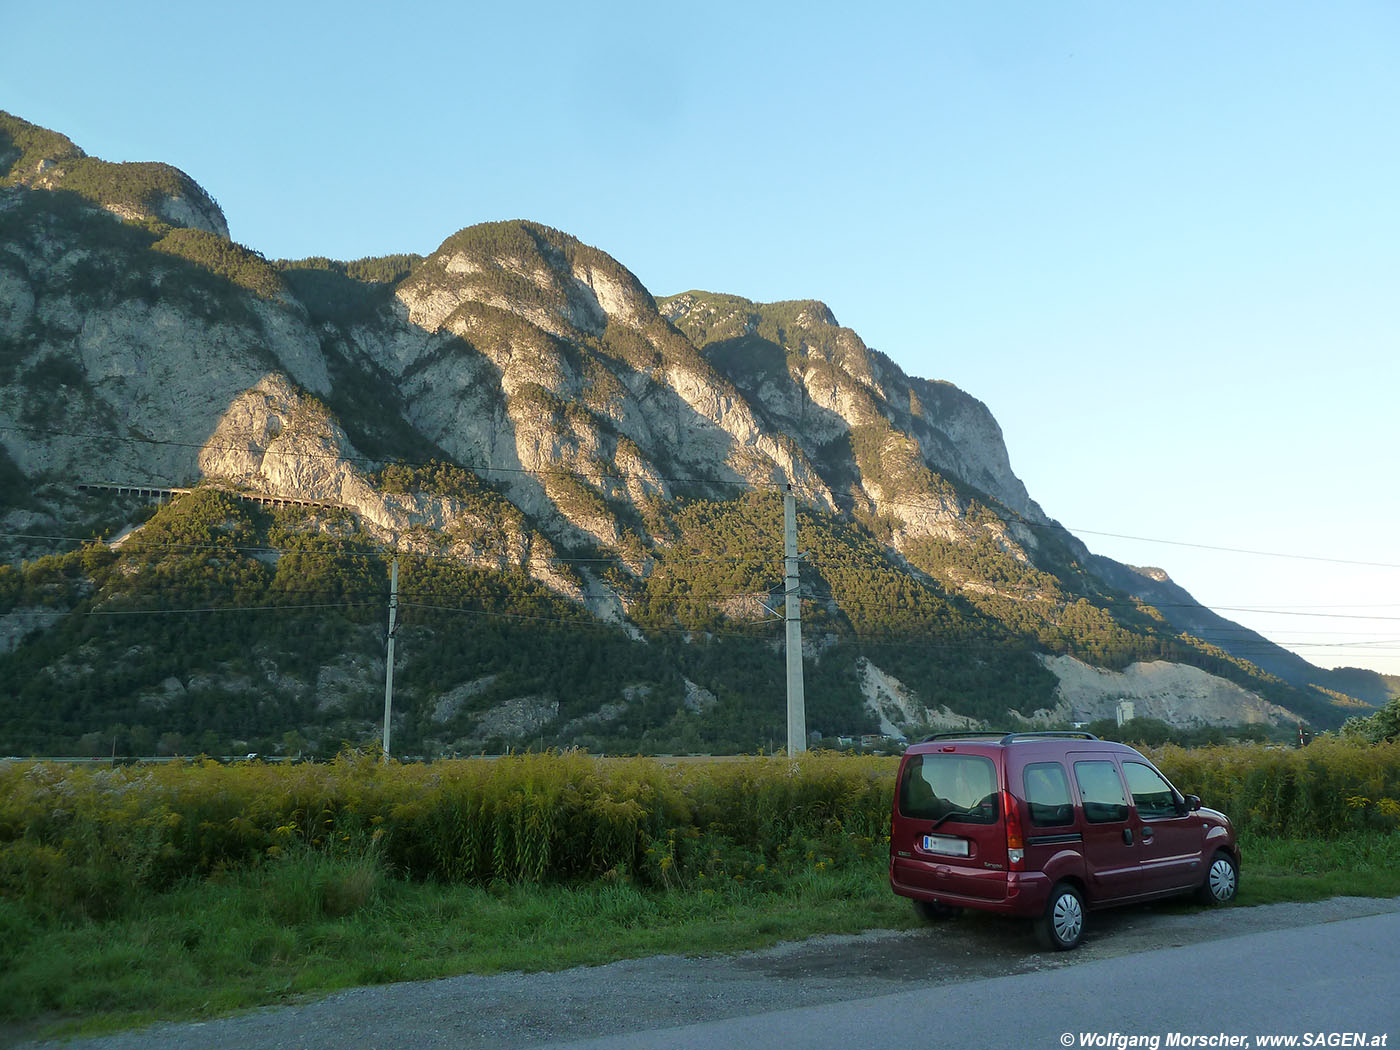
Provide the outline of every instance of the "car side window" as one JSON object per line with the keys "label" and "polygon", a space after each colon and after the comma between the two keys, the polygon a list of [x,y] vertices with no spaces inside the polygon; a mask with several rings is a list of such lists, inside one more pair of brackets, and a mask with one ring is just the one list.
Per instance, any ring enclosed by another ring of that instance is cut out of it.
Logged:
{"label": "car side window", "polygon": [[1081,761],[1074,763],[1074,773],[1082,800],[1086,820],[1095,823],[1118,822],[1127,820],[1129,808],[1121,779],[1114,763],[1110,761]]}
{"label": "car side window", "polygon": [[1024,796],[1028,806],[1031,825],[1039,827],[1051,827],[1071,824],[1074,820],[1073,804],[1067,776],[1063,766],[1058,761],[1027,764],[1023,773]]}
{"label": "car side window", "polygon": [[1155,819],[1180,816],[1176,795],[1168,782],[1152,767],[1139,762],[1124,762],[1122,768],[1131,794],[1139,814],[1144,819]]}

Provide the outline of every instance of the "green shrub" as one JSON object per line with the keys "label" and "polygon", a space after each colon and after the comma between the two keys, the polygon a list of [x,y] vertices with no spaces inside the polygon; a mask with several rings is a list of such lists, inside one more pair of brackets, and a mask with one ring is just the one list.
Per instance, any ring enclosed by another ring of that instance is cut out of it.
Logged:
{"label": "green shrub", "polygon": [[[606,878],[668,887],[697,878],[868,856],[883,842],[890,798],[891,761],[816,754],[794,761],[772,758],[668,766],[646,759],[595,759],[577,751],[418,765],[383,764],[372,754],[347,753],[328,765],[198,764],[92,770],[37,764],[0,769],[0,883],[0,895],[38,895],[54,871],[107,872],[133,891],[164,889],[182,878],[265,867],[286,915],[335,914],[370,900],[376,872],[462,883],[575,882]],[[100,910],[102,885],[66,888],[56,908],[75,906],[87,895]]]}
{"label": "green shrub", "polygon": [[1183,791],[1199,795],[1207,806],[1224,811],[1241,830],[1257,834],[1287,837],[1334,836],[1360,830],[1390,830],[1400,825],[1400,743],[1369,745],[1363,742],[1324,737],[1301,749],[1254,746],[1216,747],[1187,750],[1171,745],[1151,752],[1165,774]]}
{"label": "green shrub", "polygon": [[[129,894],[166,889],[183,880],[242,870],[261,872],[277,920],[351,914],[375,901],[383,879],[391,876],[480,885],[579,883],[601,879],[663,888],[714,884],[718,880],[758,882],[867,860],[885,850],[894,760],[828,754],[666,764],[649,759],[599,759],[574,751],[408,765],[381,762],[374,753],[348,752],[326,765],[200,764],[98,769],[15,763],[0,769],[0,896],[29,899],[47,913],[101,915],[120,909]],[[1170,745],[1153,754],[1174,784],[1228,814],[1245,833],[1298,838],[1394,829],[1400,821],[1400,744],[1369,746],[1324,738],[1301,751],[1247,746],[1184,750]]]}

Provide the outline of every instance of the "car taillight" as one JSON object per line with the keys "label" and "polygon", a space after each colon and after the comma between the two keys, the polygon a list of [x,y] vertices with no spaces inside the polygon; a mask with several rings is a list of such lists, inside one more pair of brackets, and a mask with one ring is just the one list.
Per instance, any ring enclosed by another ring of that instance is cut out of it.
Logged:
{"label": "car taillight", "polygon": [[1006,831],[1009,870],[1022,870],[1024,858],[1024,841],[1019,809],[1014,798],[1008,790],[1000,793]]}

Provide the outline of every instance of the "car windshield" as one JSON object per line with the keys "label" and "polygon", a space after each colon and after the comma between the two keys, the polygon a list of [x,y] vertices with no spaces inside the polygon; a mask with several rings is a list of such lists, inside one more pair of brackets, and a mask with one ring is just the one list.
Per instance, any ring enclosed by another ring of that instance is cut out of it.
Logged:
{"label": "car windshield", "polygon": [[994,766],[988,758],[978,756],[947,754],[911,755],[905,766],[899,789],[899,809],[907,817],[951,823],[994,823],[998,818],[999,809]]}

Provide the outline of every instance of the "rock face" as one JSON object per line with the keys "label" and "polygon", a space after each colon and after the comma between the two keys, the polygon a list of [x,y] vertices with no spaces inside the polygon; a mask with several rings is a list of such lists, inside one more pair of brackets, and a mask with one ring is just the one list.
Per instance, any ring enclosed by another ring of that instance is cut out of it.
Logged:
{"label": "rock face", "polygon": [[1178,726],[1230,726],[1244,724],[1272,724],[1302,721],[1296,713],[1264,700],[1238,685],[1194,667],[1163,662],[1134,663],[1120,673],[1096,668],[1068,656],[1043,657],[1043,661],[1059,680],[1055,695],[1060,702],[1054,710],[1037,713],[1042,723],[1067,722],[1079,714],[1090,720],[1114,718],[1119,701],[1131,701],[1135,717],[1156,719]]}
{"label": "rock face", "polygon": [[[273,265],[230,241],[219,206],[185,174],[165,165],[113,165],[87,157],[67,138],[0,113],[0,472],[10,470],[30,494],[0,502],[6,532],[25,535],[61,527],[71,510],[62,493],[86,482],[183,488],[203,482],[334,508],[381,546],[524,575],[641,641],[628,606],[675,539],[661,511],[682,496],[726,501],[745,491],[791,485],[803,506],[828,519],[862,522],[883,545],[878,558],[929,588],[934,582],[903,559],[956,551],[936,583],[965,603],[1004,598],[1013,608],[991,613],[1016,626],[1015,604],[1042,601],[1047,590],[1110,586],[1151,600],[1171,582],[1098,560],[1048,518],[1012,471],[1000,428],[982,403],[949,384],[909,376],[814,300],[769,304],[697,291],[657,300],[621,263],[559,231],[528,222],[487,223],[452,234],[432,255],[371,276],[328,261]],[[1133,695],[1141,713],[1181,723],[1292,718],[1241,686],[1188,669],[1138,663],[1114,675],[1057,655],[1045,661],[1060,683],[1045,718]],[[470,715],[476,736],[526,736],[564,717],[556,696],[490,693],[490,707],[473,708],[489,673],[446,684],[424,700],[424,723],[455,724]],[[972,719],[860,657],[849,682],[879,725],[962,726]],[[310,671],[282,691],[330,708],[368,693],[368,661]],[[452,464],[473,485],[434,489],[391,483],[388,466],[402,460]],[[676,705],[700,718],[722,707],[720,683],[683,680]],[[759,596],[717,595],[716,608],[737,622],[767,616]],[[649,699],[641,692],[607,714],[569,712],[570,725],[610,723]],[[570,551],[613,562],[613,573],[568,567]],[[144,703],[177,703],[179,692],[155,681]],[[17,644],[19,615],[6,615],[5,646]],[[1104,591],[1096,631],[1114,620]],[[12,541],[7,559],[39,552]]]}
{"label": "rock face", "polygon": [[[709,362],[748,397],[765,417],[765,422],[782,433],[792,435],[809,459],[831,459],[830,448],[859,434],[865,440],[880,440],[879,456],[867,459],[857,452],[849,490],[876,505],[906,493],[898,483],[899,458],[911,458],[913,465],[961,479],[1018,514],[1040,524],[1048,520],[1012,472],[1001,431],[986,407],[955,386],[909,377],[885,355],[868,348],[856,333],[839,325],[827,305],[816,301],[759,304],[735,297],[693,291],[662,300],[662,313],[698,344]],[[902,506],[893,507],[916,530],[924,519]]]}
{"label": "rock face", "polygon": [[[588,512],[599,500],[636,504],[673,495],[669,475],[681,474],[760,484],[791,477],[809,499],[831,506],[828,490],[809,462],[782,436],[765,427],[739,392],[661,317],[651,296],[617,261],[553,230],[526,223],[500,223],[464,230],[448,239],[396,291],[397,307],[390,331],[366,342],[361,331],[349,333],[356,353],[371,354],[403,386],[410,422],[459,461],[498,471],[516,505],[566,534],[606,544],[618,542],[611,516]],[[550,481],[549,470],[573,471],[573,482]]]}
{"label": "rock face", "polygon": [[903,727],[918,726],[936,730],[957,730],[978,727],[977,719],[956,714],[943,705],[935,710],[924,705],[919,699],[916,692],[866,659],[857,661],[858,681],[867,707],[878,719],[881,734],[896,739],[904,738]]}
{"label": "rock face", "polygon": [[[320,326],[300,302],[270,300],[225,284],[216,310],[206,296],[166,294],[182,268],[135,243],[93,251],[93,215],[34,226],[35,190],[15,189],[0,199],[0,228],[11,251],[0,260],[0,336],[23,348],[17,376],[0,394],[0,420],[14,425],[42,416],[45,427],[5,446],[23,472],[98,481],[160,478],[175,486],[214,476],[259,492],[345,504],[389,539],[418,527],[441,531],[451,526],[452,508],[384,498],[366,479],[363,456],[336,417],[306,400],[333,394],[327,347],[394,387],[400,425],[501,486],[513,504],[557,541],[619,546],[617,507],[671,499],[677,475],[733,486],[791,482],[804,501],[833,512],[855,504],[892,513],[901,523],[899,538],[972,533],[962,500],[924,484],[932,472],[956,478],[1031,521],[1047,521],[1011,471],[999,430],[983,405],[950,386],[911,379],[813,303],[772,344],[735,346],[723,340],[698,349],[671,321],[690,332],[717,307],[695,293],[665,301],[665,317],[635,277],[608,256],[547,228],[511,222],[463,230],[422,263],[368,323]],[[124,420],[127,439],[97,448],[87,438],[94,419]],[[75,258],[105,274],[125,273],[131,289],[73,279]],[[757,318],[769,308],[727,299]]]}

